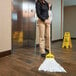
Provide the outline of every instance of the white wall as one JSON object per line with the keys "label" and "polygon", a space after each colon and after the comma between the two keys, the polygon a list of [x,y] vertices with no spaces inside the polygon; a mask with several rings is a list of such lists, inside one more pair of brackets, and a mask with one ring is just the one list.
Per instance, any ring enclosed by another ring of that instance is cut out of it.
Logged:
{"label": "white wall", "polygon": [[11,0],[0,0],[0,52],[11,50]]}
{"label": "white wall", "polygon": [[[52,20],[52,42],[54,40],[62,39],[63,36],[63,24],[62,24],[62,28],[61,28],[61,0],[48,0],[52,4],[53,20]],[[63,23],[63,19],[62,19],[62,23]],[[62,18],[64,17],[62,16]],[[62,10],[63,10],[63,7]],[[63,12],[62,15],[63,15]],[[62,30],[61,30],[62,29]]]}

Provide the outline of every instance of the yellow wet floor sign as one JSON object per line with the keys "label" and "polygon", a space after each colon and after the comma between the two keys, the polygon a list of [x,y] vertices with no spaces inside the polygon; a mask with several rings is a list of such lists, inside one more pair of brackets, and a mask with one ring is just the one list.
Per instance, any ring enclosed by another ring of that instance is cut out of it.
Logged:
{"label": "yellow wet floor sign", "polygon": [[23,32],[21,32],[23,31],[19,32],[19,37],[18,41],[19,43],[23,43]]}
{"label": "yellow wet floor sign", "polygon": [[13,33],[13,39],[18,41],[18,43],[23,43],[23,32],[21,30],[20,32],[16,31]]}
{"label": "yellow wet floor sign", "polygon": [[13,39],[17,39],[19,35],[19,32],[17,31],[16,30],[13,34]]}
{"label": "yellow wet floor sign", "polygon": [[72,48],[72,44],[71,39],[70,32],[65,32],[63,41],[62,48],[65,48],[63,47],[68,48]]}

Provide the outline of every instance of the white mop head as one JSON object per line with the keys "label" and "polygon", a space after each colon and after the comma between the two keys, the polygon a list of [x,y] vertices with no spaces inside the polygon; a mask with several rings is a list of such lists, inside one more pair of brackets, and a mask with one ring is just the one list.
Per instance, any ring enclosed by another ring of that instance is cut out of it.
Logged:
{"label": "white mop head", "polygon": [[59,64],[58,64],[54,58],[46,58],[42,64],[40,66],[38,70],[40,71],[49,72],[66,72],[63,67]]}

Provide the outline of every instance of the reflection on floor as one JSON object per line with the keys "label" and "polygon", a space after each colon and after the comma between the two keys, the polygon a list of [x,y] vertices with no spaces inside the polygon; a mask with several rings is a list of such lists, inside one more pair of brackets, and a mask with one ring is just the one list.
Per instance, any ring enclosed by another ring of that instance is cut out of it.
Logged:
{"label": "reflection on floor", "polygon": [[38,72],[38,68],[43,61],[44,59],[40,57],[39,48],[37,48],[36,52],[34,48],[24,49],[26,48],[15,49],[13,54],[2,58],[0,58],[0,76],[76,76],[76,50],[75,43],[76,45],[76,40],[72,40],[73,46],[73,48],[71,49],[62,49],[61,47],[62,43],[61,41],[53,43],[52,44],[52,51],[55,56],[56,61],[64,67],[67,72],[68,73],[50,73]]}

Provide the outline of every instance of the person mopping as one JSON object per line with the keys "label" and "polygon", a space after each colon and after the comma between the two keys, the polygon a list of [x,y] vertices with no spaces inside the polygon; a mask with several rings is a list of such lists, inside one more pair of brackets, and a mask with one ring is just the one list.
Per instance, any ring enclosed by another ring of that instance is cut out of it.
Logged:
{"label": "person mopping", "polygon": [[39,32],[39,43],[40,49],[41,57],[46,57],[46,54],[49,53],[49,43],[48,45],[49,41],[50,35],[48,32],[50,31],[50,25],[49,14],[48,13],[49,7],[48,3],[44,0],[37,0],[36,5],[36,11],[38,18]]}
{"label": "person mopping", "polygon": [[48,2],[47,2],[44,0],[37,0],[36,3],[36,11],[38,18],[39,32],[39,42],[41,57],[42,57],[46,58],[45,59],[43,63],[42,63],[38,69],[40,71],[54,72],[66,72],[63,67],[62,67],[55,61],[54,56],[51,52],[51,47],[50,34],[50,27],[51,21],[50,23],[49,11],[48,13],[49,9],[49,5]]}

